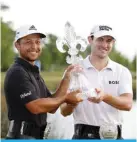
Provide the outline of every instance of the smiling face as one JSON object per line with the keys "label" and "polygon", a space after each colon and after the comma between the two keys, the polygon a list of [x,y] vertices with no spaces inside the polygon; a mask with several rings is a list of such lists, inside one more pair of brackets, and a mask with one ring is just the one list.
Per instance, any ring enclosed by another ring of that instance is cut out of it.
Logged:
{"label": "smiling face", "polygon": [[26,60],[32,64],[34,64],[34,62],[40,55],[42,50],[41,45],[41,39],[39,34],[32,34],[30,35],[29,35],[20,39],[19,40],[19,41],[15,43],[15,45],[18,51],[19,51],[20,57],[24,59],[25,60]]}
{"label": "smiling face", "polygon": [[87,38],[89,39],[89,43],[91,44],[92,48],[92,55],[95,56],[99,57],[100,58],[104,58],[108,56],[108,55],[111,51],[115,41],[111,36],[101,36],[103,37],[95,38],[94,36],[93,41],[91,37]]}

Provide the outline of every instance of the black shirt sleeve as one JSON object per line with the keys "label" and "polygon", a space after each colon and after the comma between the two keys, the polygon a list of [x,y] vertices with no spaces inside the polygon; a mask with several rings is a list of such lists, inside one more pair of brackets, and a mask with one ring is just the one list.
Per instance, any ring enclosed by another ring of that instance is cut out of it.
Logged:
{"label": "black shirt sleeve", "polygon": [[14,68],[14,70],[12,70],[12,71],[8,73],[6,81],[5,91],[8,93],[6,94],[11,96],[8,96],[9,98],[17,100],[22,103],[25,104],[34,100],[38,99],[39,97],[36,93],[36,89],[34,85],[33,85],[29,76],[27,72],[24,70],[20,68]]}

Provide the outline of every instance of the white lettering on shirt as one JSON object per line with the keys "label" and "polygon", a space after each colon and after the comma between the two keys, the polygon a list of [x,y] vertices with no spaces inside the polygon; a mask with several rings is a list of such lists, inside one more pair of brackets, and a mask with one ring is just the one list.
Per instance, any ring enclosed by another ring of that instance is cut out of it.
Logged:
{"label": "white lettering on shirt", "polygon": [[22,99],[32,94],[30,90],[28,93],[24,93],[20,95],[21,99]]}

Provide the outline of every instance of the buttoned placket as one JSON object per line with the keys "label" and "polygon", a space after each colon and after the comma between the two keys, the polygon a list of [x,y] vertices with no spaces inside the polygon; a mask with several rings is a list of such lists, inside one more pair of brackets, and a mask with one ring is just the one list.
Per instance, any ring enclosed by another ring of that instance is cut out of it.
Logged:
{"label": "buttoned placket", "polygon": [[103,83],[103,78],[102,74],[104,70],[99,71],[95,68],[93,67],[95,71],[97,74],[97,79],[99,86],[98,87],[103,90],[104,90]]}
{"label": "buttoned placket", "polygon": [[98,79],[99,87],[100,89],[104,90],[103,83],[103,79],[102,72],[104,71],[97,71],[98,75]]}

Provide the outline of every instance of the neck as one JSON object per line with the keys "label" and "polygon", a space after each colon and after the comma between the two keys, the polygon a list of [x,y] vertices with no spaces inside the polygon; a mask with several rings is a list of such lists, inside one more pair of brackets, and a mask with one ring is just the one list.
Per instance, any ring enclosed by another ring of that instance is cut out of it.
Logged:
{"label": "neck", "polygon": [[29,63],[34,66],[34,61],[29,61],[25,59],[20,56],[18,56]]}
{"label": "neck", "polygon": [[28,62],[32,65],[34,66],[34,61],[26,61]]}
{"label": "neck", "polygon": [[91,54],[90,57],[90,59],[89,59],[91,63],[96,69],[100,71],[101,70],[107,66],[108,62],[108,57],[102,58],[100,58]]}

